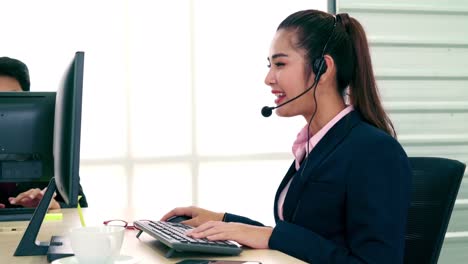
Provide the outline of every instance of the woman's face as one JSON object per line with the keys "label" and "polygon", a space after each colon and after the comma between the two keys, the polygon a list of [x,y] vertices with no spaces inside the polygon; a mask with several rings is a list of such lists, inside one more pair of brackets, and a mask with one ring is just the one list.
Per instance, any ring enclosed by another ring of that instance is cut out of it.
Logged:
{"label": "woman's face", "polygon": [[[307,76],[306,71],[305,51],[297,48],[294,46],[296,34],[292,31],[281,29],[276,33],[271,45],[270,52],[268,59],[270,68],[264,82],[273,89],[271,91],[276,97],[275,104],[278,105],[287,101],[295,97],[308,88],[313,84],[314,74],[312,73]],[[313,89],[299,98],[276,109],[276,115],[285,117],[301,115],[306,117],[311,115],[314,109]]]}

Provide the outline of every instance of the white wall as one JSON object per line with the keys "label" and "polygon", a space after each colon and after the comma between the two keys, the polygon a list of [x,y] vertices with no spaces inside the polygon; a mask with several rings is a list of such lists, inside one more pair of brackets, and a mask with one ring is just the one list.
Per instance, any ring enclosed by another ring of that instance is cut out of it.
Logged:
{"label": "white wall", "polygon": [[[468,164],[468,6],[468,2],[461,0],[426,0],[402,1],[366,0],[342,0],[337,2],[338,12],[346,12],[359,20],[367,31],[377,81],[382,93],[384,105],[396,127],[399,139],[409,156],[435,156],[455,159]],[[468,183],[466,173],[462,182],[438,263],[466,263],[468,242]]]}

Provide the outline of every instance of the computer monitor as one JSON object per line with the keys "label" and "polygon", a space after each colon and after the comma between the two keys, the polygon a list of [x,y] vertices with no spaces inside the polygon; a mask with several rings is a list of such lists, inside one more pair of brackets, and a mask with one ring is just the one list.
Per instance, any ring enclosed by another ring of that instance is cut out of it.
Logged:
{"label": "computer monitor", "polygon": [[79,179],[80,135],[81,127],[81,114],[83,82],[84,52],[76,52],[74,58],[64,74],[61,84],[57,91],[55,112],[53,140],[54,170],[54,176],[50,181],[47,190],[35,211],[27,228],[14,254],[16,256],[46,255],[50,245],[55,244],[50,242],[42,242],[36,241],[36,239],[54,192],[58,191],[68,205],[74,206],[78,205]]}
{"label": "computer monitor", "polygon": [[0,182],[49,182],[54,173],[54,166],[52,150],[52,137],[54,126],[54,118],[55,92],[4,92],[0,94]]}
{"label": "computer monitor", "polygon": [[65,74],[56,96],[55,113],[55,121],[53,147],[54,158],[55,162],[54,169],[54,175],[57,188],[66,203],[71,206],[76,206],[78,202],[79,182],[80,150],[81,126],[82,97],[84,59],[84,52],[77,52],[70,66]]}

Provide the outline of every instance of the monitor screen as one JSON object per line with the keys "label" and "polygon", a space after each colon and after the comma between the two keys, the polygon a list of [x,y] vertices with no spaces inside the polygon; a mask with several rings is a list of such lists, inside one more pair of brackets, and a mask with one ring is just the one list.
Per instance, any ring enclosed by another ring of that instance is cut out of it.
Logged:
{"label": "monitor screen", "polygon": [[52,178],[54,165],[52,151],[52,139],[54,124],[54,114],[55,92],[4,92],[0,94],[0,182],[47,182]]}
{"label": "monitor screen", "polygon": [[63,242],[63,237],[52,236],[51,243],[37,242],[36,239],[54,192],[58,191],[68,205],[75,206],[78,204],[79,178],[80,142],[83,79],[84,57],[84,52],[76,52],[76,53],[71,63],[66,70],[56,94],[56,99],[53,140],[54,176],[50,181],[47,190],[35,211],[27,228],[14,254],[16,256],[49,255],[47,256],[60,257],[70,255],[69,249],[64,246],[68,244]]}

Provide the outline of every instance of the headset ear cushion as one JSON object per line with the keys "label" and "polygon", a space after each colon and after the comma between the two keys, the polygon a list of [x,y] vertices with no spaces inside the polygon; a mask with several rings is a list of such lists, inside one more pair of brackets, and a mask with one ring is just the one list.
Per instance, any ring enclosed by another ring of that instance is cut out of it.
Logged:
{"label": "headset ear cushion", "polygon": [[313,72],[314,72],[316,76],[322,75],[327,70],[327,66],[322,56],[321,58],[315,59],[313,65]]}

